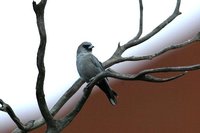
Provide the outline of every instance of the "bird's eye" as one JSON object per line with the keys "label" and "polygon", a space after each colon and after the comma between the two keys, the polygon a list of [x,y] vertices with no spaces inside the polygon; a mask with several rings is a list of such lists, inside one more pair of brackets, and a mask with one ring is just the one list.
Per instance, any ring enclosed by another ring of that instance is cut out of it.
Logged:
{"label": "bird's eye", "polygon": [[90,45],[86,45],[88,44],[82,46],[86,49],[88,49]]}
{"label": "bird's eye", "polygon": [[95,47],[90,44],[86,44],[82,46],[84,47],[84,48],[90,51],[92,51],[92,48]]}

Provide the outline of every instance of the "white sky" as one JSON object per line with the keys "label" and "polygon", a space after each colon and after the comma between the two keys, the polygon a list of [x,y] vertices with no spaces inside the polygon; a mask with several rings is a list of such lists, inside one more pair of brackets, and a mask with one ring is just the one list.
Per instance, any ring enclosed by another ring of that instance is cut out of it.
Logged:
{"label": "white sky", "polygon": [[[45,12],[45,18],[47,33],[47,46],[45,59],[46,71],[45,90],[47,101],[51,101],[52,97],[56,98],[60,97],[73,82],[79,77],[75,65],[76,49],[79,44],[84,41],[91,41],[95,47],[94,54],[102,61],[103,61],[109,58],[116,48],[118,42],[124,43],[131,39],[137,32],[139,19],[139,7],[138,0],[67,0],[48,0]],[[39,37],[36,25],[35,15],[32,8],[32,0],[3,0],[0,5],[0,59],[1,63],[0,68],[0,98],[11,105],[20,117],[23,117],[25,112],[27,111],[24,107],[32,110],[38,112],[37,103],[35,97],[35,84],[37,76],[36,59],[36,54],[39,43]],[[147,33],[157,26],[161,22],[173,12],[177,0],[168,0],[164,1],[158,0],[143,0],[144,6],[144,33]],[[182,0],[181,9],[182,15],[180,16],[161,33],[164,36],[169,31],[173,29],[178,28],[184,24],[196,19],[195,14],[200,11],[200,0]],[[3,128],[1,122],[10,121],[10,119],[6,113],[0,112],[0,133]],[[130,52],[138,54],[141,50],[145,51],[145,44]],[[148,50],[153,47],[147,49]]]}

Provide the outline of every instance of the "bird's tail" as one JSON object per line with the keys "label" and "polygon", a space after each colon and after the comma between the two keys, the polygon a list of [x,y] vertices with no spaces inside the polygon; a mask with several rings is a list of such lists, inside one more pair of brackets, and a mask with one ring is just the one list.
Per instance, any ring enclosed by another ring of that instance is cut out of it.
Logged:
{"label": "bird's tail", "polygon": [[112,105],[116,105],[117,103],[116,96],[117,98],[117,93],[110,88],[106,80],[104,79],[100,81],[97,85],[106,95]]}

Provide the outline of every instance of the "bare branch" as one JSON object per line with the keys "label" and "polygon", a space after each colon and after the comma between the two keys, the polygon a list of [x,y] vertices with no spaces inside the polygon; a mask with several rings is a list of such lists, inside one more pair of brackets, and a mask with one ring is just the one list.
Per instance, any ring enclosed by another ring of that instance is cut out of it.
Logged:
{"label": "bare branch", "polygon": [[84,93],[80,100],[72,111],[68,114],[61,120],[63,125],[63,128],[70,124],[71,122],[76,116],[80,111],[87,100],[89,96],[91,93],[93,86],[94,88],[95,83],[91,84],[88,84],[84,89]]}
{"label": "bare branch", "polygon": [[179,11],[181,0],[177,0],[177,3],[174,11],[172,15],[171,15],[159,25],[149,33],[140,39],[136,41],[130,41],[126,44],[124,45],[125,49],[127,49],[131,47],[135,46],[147,40],[156,34],[171,22],[179,15],[182,13]]}
{"label": "bare branch", "polygon": [[1,105],[0,110],[5,112],[9,114],[10,118],[15,122],[19,129],[20,128],[21,130],[25,130],[24,126],[19,119],[15,114],[12,108],[1,99],[0,98],[0,103]]}
{"label": "bare branch", "polygon": [[[50,111],[51,115],[54,116],[62,107],[73,95],[77,92],[82,85],[83,85],[84,81],[79,78],[64,94],[63,95],[52,108]],[[34,121],[34,125],[30,128],[29,127],[29,131],[33,130],[43,125],[44,123],[45,125],[45,122],[43,118],[41,118],[39,119]],[[17,131],[19,129],[15,129],[14,132],[20,133],[21,132]]]}
{"label": "bare branch", "polygon": [[[185,73],[186,75],[186,71],[191,71],[200,69],[200,64],[195,64],[197,65],[186,66],[170,67],[164,67],[160,68],[148,69],[142,71],[136,74],[124,74],[118,73],[112,70],[108,70],[110,71],[105,75],[107,76],[116,78],[126,80],[136,80],[151,81],[155,80],[155,82],[159,82],[160,81],[164,82],[165,81],[169,81],[180,77],[184,75]],[[174,77],[167,78],[161,79],[154,76],[149,75],[155,73],[162,73],[165,72],[163,73],[170,72],[184,72],[184,73]]]}
{"label": "bare branch", "polygon": [[26,130],[33,126],[33,122],[35,121],[29,121],[25,126],[16,115],[11,107],[1,99],[0,98],[0,103],[1,107],[0,105],[0,110],[5,112],[8,113],[8,114],[13,121],[14,121],[18,128],[24,132],[26,132]]}
{"label": "bare branch", "polygon": [[196,65],[185,66],[171,67],[164,67],[152,69],[148,69],[143,71],[139,73],[139,75],[144,74],[154,73],[169,72],[180,72],[191,71],[200,69],[200,64],[194,64]]}
{"label": "bare branch", "polygon": [[36,86],[36,92],[37,100],[41,113],[48,125],[54,126],[55,122],[48,108],[45,98],[45,96],[43,88],[45,76],[45,72],[44,59],[46,43],[46,33],[44,21],[44,11],[47,0],[41,0],[39,4],[37,4],[35,3],[37,2],[33,1],[33,8],[35,12],[37,20],[37,24],[40,36],[40,44],[38,49],[37,58],[37,62],[38,72],[39,70]]}
{"label": "bare branch", "polygon": [[182,73],[178,75],[171,77],[165,78],[161,78],[146,74],[146,76],[145,74],[143,79],[144,81],[155,82],[159,83],[162,82],[167,82],[173,80],[174,80],[183,76],[188,72],[183,72],[185,73]]}
{"label": "bare branch", "polygon": [[196,42],[200,40],[200,38],[199,34],[200,33],[196,34],[193,38],[188,40],[184,42],[179,44],[175,44],[167,47],[158,52],[151,55],[143,56],[135,57],[137,56],[123,57],[120,58],[119,57],[118,62],[131,61],[147,60],[151,60],[156,57],[161,55],[172,50],[174,50],[185,47],[186,46],[190,45],[194,42]]}
{"label": "bare branch", "polygon": [[139,0],[140,10],[140,15],[139,26],[139,30],[136,36],[131,40],[129,42],[135,41],[135,40],[139,39],[142,34],[143,28],[143,5],[142,0]]}
{"label": "bare branch", "polygon": [[[135,46],[142,43],[150,38],[156,34],[166,26],[172,21],[179,15],[182,13],[179,11],[181,0],[177,0],[177,2],[174,12],[165,20],[149,33],[143,37],[139,39],[135,40],[136,39],[133,39],[129,41],[125,44],[121,46],[119,44],[117,49],[109,60],[113,61],[112,62],[113,65],[115,63],[114,60],[115,59],[118,57],[118,58],[121,57],[121,56],[125,50],[126,50],[131,47]],[[106,65],[107,67],[107,63],[105,63]]]}
{"label": "bare branch", "polygon": [[[139,80],[153,82],[165,82],[173,80],[178,78],[181,77],[187,73],[187,71],[199,70],[200,68],[200,64],[196,64],[196,65],[187,66],[169,67],[156,68],[152,69],[148,69],[138,72],[140,73],[134,74],[127,74],[119,73],[111,69],[108,69],[104,72],[100,73],[96,76],[93,79],[90,83],[90,84],[94,84],[100,80],[101,79],[106,77],[110,77],[123,80]],[[150,74],[157,73],[165,73],[168,72],[183,72],[183,73],[176,76],[171,77],[167,78],[161,78],[153,76]]]}

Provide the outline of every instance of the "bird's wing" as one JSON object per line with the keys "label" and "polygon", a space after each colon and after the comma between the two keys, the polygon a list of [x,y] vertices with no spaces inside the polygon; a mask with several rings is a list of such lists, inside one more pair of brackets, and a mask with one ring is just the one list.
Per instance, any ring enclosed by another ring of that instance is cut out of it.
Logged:
{"label": "bird's wing", "polygon": [[[105,71],[105,70],[102,63],[93,55],[91,53],[90,57],[91,56],[90,58],[92,63],[96,66],[95,67],[99,69],[99,72]],[[108,82],[108,78],[104,78],[107,80]]]}
{"label": "bird's wing", "polygon": [[95,66],[96,67],[100,69],[100,71],[104,71],[105,70],[102,64],[96,57],[91,54],[90,57],[91,61]]}

